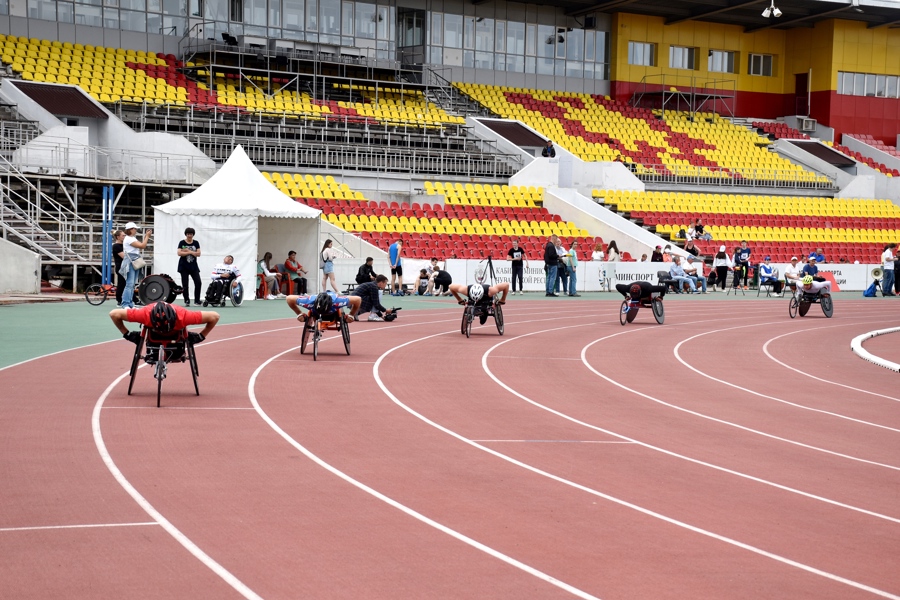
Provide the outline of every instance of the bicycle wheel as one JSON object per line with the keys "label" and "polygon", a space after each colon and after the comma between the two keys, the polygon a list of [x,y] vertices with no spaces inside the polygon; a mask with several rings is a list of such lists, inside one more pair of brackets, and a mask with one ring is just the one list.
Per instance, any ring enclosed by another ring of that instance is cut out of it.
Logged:
{"label": "bicycle wheel", "polygon": [[318,353],[318,347],[321,336],[320,319],[315,319],[314,324],[315,328],[313,334],[313,353],[314,361],[318,360],[317,359]]}
{"label": "bicycle wheel", "polygon": [[244,292],[242,283],[238,282],[235,286],[231,287],[229,297],[231,302],[234,307],[237,307],[241,305],[244,297]]}
{"label": "bicycle wheel", "polygon": [[796,317],[798,313],[799,301],[794,297],[790,299],[789,308],[789,314],[792,319]]}
{"label": "bicycle wheel", "polygon": [[347,355],[350,355],[350,340],[349,323],[341,317],[341,332],[345,348]]}
{"label": "bicycle wheel", "polygon": [[620,318],[620,322],[623,327],[627,321],[627,315],[629,311],[630,305],[629,300],[624,300],[622,303],[619,314]]}
{"label": "bicycle wheel", "polygon": [[310,327],[307,321],[303,321],[303,325],[300,350],[301,354],[304,354],[309,340],[310,332]]}
{"label": "bicycle wheel", "polygon": [[86,301],[93,306],[97,306],[106,301],[109,292],[107,287],[97,283],[89,285],[84,294]]}
{"label": "bicycle wheel", "polygon": [[473,319],[474,321],[474,308],[475,307],[471,306],[466,308],[466,318],[465,333],[467,338],[469,338],[471,334]]}
{"label": "bicycle wheel", "polygon": [[495,304],[494,311],[495,322],[497,327],[498,332],[501,337],[504,333],[504,320],[503,316],[502,305],[498,304]]}
{"label": "bicycle wheel", "polygon": [[832,300],[830,296],[826,297],[822,297],[820,302],[822,307],[823,312],[827,318],[831,318],[833,313],[833,304]]}
{"label": "bicycle wheel", "polygon": [[663,324],[665,319],[664,312],[664,308],[663,303],[661,298],[656,297],[651,300],[651,307],[655,318],[658,324]]}

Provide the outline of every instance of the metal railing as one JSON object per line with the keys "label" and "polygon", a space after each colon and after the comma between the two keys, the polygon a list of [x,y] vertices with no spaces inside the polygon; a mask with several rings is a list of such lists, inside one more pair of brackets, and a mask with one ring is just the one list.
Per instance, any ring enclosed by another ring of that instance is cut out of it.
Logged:
{"label": "metal railing", "polygon": [[635,174],[644,183],[685,184],[708,186],[773,188],[833,191],[837,189],[834,182],[829,179],[823,180],[821,175],[804,171],[799,173],[795,170],[783,170],[766,168],[730,167],[704,167],[701,171],[698,167],[640,163]]}

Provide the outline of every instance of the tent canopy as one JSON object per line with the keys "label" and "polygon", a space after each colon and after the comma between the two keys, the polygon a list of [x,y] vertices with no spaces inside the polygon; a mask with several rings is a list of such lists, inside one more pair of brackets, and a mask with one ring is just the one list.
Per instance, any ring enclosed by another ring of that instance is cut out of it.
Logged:
{"label": "tent canopy", "polygon": [[256,265],[266,252],[272,252],[271,270],[284,263],[289,250],[297,251],[297,259],[307,271],[310,291],[317,290],[320,225],[320,211],[290,199],[269,182],[251,162],[241,147],[237,147],[217,173],[199,188],[181,198],[154,208],[154,273],[169,273],[179,284],[177,248],[187,227],[194,227],[201,252],[198,260],[204,291],[214,266],[223,261],[225,255],[233,255],[235,265],[241,270],[248,299],[256,285]]}

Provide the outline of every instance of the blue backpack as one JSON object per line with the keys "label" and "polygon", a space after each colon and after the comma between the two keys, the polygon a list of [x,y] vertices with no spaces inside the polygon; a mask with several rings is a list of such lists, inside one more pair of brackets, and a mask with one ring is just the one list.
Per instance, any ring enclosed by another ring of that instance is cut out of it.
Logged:
{"label": "blue backpack", "polygon": [[863,293],[863,297],[876,297],[876,284],[874,281]]}

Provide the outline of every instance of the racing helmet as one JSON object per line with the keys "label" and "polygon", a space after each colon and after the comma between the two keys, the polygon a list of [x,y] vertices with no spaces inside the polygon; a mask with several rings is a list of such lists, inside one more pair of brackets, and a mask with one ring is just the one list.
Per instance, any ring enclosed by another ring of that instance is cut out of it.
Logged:
{"label": "racing helmet", "polygon": [[807,275],[803,277],[802,281],[801,281],[803,285],[807,285],[812,284],[814,279],[812,275]]}
{"label": "racing helmet", "polygon": [[478,303],[482,299],[484,295],[484,289],[483,285],[479,284],[474,284],[469,287],[468,296],[470,300],[474,303]]}
{"label": "racing helmet", "polygon": [[635,300],[639,300],[642,296],[643,291],[641,285],[637,283],[634,283],[630,286],[629,291],[631,298]]}
{"label": "racing helmet", "polygon": [[177,320],[177,313],[171,305],[162,301],[157,301],[150,312],[150,325],[153,330],[163,333],[171,332],[175,327]]}
{"label": "racing helmet", "polygon": [[331,296],[326,292],[321,292],[316,297],[313,307],[314,312],[319,316],[327,315],[333,312],[333,301]]}

